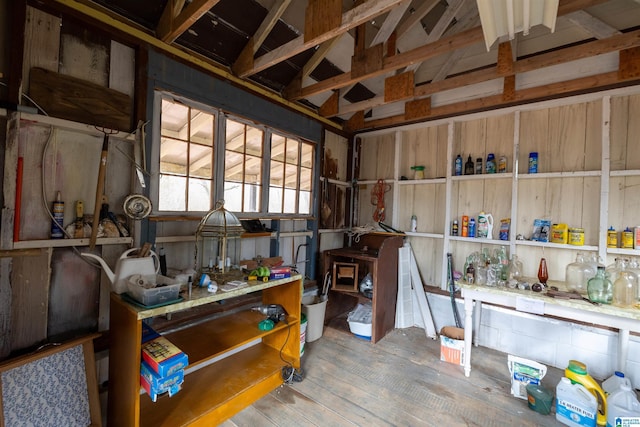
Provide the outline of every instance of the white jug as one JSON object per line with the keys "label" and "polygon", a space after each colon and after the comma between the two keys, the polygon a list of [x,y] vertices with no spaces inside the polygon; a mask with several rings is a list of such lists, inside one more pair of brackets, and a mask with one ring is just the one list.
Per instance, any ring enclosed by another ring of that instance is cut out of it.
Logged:
{"label": "white jug", "polygon": [[485,214],[484,212],[480,212],[478,216],[477,229],[477,238],[484,238],[493,239],[493,218],[491,214]]}
{"label": "white jug", "polygon": [[155,252],[150,251],[151,256],[143,257],[129,257],[128,255],[139,250],[139,248],[133,248],[122,253],[116,264],[114,273],[104,260],[99,256],[89,253],[80,254],[85,257],[89,257],[99,261],[111,283],[112,290],[118,294],[128,291],[127,280],[132,274],[151,275],[158,274],[160,269],[158,256]]}

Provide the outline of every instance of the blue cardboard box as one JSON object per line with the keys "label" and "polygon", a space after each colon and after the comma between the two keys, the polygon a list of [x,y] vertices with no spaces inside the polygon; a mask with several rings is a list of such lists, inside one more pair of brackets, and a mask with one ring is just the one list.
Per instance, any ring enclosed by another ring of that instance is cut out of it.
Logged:
{"label": "blue cardboard box", "polygon": [[156,402],[158,395],[167,392],[170,397],[179,391],[184,380],[184,372],[182,369],[177,371],[166,377],[159,377],[154,371],[144,360],[141,364],[141,368],[140,381],[142,386],[153,401]]}

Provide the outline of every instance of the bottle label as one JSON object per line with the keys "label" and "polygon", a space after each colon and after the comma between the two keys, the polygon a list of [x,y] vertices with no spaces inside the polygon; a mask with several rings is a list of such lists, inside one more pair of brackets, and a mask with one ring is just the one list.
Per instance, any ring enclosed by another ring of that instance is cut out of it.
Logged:
{"label": "bottle label", "polygon": [[537,153],[535,156],[532,152],[529,157],[528,173],[537,173],[538,171],[538,160]]}
{"label": "bottle label", "polygon": [[52,221],[51,226],[51,239],[60,239],[64,238],[64,234],[62,229],[56,224],[56,222],[61,225],[63,225],[64,218],[64,202],[54,202],[52,212],[55,221]]}

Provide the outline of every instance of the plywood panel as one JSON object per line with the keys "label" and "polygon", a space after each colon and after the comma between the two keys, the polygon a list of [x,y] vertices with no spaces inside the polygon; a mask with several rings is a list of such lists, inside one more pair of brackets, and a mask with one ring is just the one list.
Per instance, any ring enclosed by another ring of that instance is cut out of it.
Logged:
{"label": "plywood panel", "polygon": [[608,218],[608,224],[612,225],[616,228],[623,223],[625,199],[625,185],[626,177],[611,177],[609,183],[609,189],[608,210],[607,214]]}
{"label": "plywood panel", "polygon": [[135,70],[135,51],[131,48],[115,41],[111,41],[109,70],[109,87],[126,94],[133,100],[134,96]]}
{"label": "plywood panel", "polygon": [[[457,129],[453,152],[454,159],[459,153],[463,158],[463,164],[469,154],[472,158],[481,157],[486,160],[487,151],[486,140],[486,119],[478,119],[459,123],[455,125]],[[452,170],[453,172],[453,163],[451,165]]]}
{"label": "plywood panel", "polygon": [[101,86],[108,87],[109,81],[110,47],[110,40],[102,39],[84,29],[78,28],[74,30],[65,25],[63,34],[60,39],[60,65],[59,69],[60,73],[97,84]]}
{"label": "plywood panel", "polygon": [[602,100],[586,103],[586,116],[585,139],[585,170],[601,170],[602,144]]}
{"label": "plywood panel", "polygon": [[[325,170],[322,174],[323,176],[343,181],[347,180],[347,171],[350,166],[348,163],[348,140],[340,135],[328,131],[325,132],[324,151]],[[335,176],[326,175],[328,172]],[[328,163],[331,163],[330,168]]]}
{"label": "plywood panel", "polygon": [[610,134],[610,170],[621,170],[625,169],[626,163],[626,152],[627,130],[627,126],[629,118],[629,99],[627,96],[611,97],[611,111]]}
{"label": "plywood panel", "polygon": [[638,216],[638,212],[640,212],[640,196],[638,190],[640,187],[640,177],[625,177],[623,183],[623,211],[622,209],[623,215],[620,222],[613,224],[615,228],[620,230],[626,227],[634,227],[640,225],[640,219]]}
{"label": "plywood panel", "polygon": [[484,157],[489,153],[494,153],[497,162],[499,157],[503,155],[507,157],[507,170],[512,171],[514,123],[514,115],[493,116],[486,119],[486,153]]}
{"label": "plywood panel", "polygon": [[542,179],[537,179],[533,180],[523,180],[519,181],[518,192],[518,220],[514,222],[512,217],[512,226],[516,224],[516,233],[521,234],[527,239],[531,236],[533,227],[533,220],[538,218],[542,219],[549,215],[546,208],[547,184],[546,180]]}
{"label": "plywood panel", "polygon": [[440,287],[441,283],[442,271],[443,239],[420,238],[414,237],[409,237],[408,239],[412,247],[420,275],[424,285],[428,285]]}
{"label": "plywood panel", "polygon": [[443,215],[445,199],[444,184],[423,184],[419,185],[402,185],[398,187],[399,194],[398,203],[399,226],[401,230],[410,231],[410,220],[412,215],[416,215],[418,220],[417,229],[418,232],[432,233],[442,233],[443,221]]}
{"label": "plywood panel", "polygon": [[511,218],[511,195],[512,179],[493,179],[484,181],[484,193],[482,209],[486,213],[492,215],[494,221],[493,232],[493,238],[497,240],[499,235],[498,231],[501,218]]}
{"label": "plywood panel", "polygon": [[549,157],[548,140],[547,136],[549,124],[549,110],[543,109],[544,110],[524,111],[520,114],[519,147],[519,173],[527,173],[528,169],[528,158],[530,152],[539,152],[538,172],[545,172],[549,172]]}
{"label": "plywood panel", "polygon": [[[376,222],[373,218],[373,214],[376,207],[372,202],[372,198],[371,194],[374,184],[358,185],[359,193],[357,219],[359,223],[355,225],[363,226],[367,224],[376,225]],[[385,218],[383,222],[390,225],[392,223],[393,213],[393,208],[392,204],[393,200],[393,189],[390,185],[389,191],[385,192],[384,200],[385,210]]]}
{"label": "plywood panel", "polygon": [[59,61],[60,39],[61,18],[49,14],[33,7],[27,6],[26,12],[25,33],[25,41],[23,63],[22,89],[23,93],[29,93],[30,82],[29,77],[29,73],[32,67],[37,67],[56,72],[58,71]]}
{"label": "plywood panel", "polygon": [[628,120],[627,138],[626,169],[640,169],[640,145],[639,141],[640,131],[640,95],[629,96],[629,111],[628,116],[631,120]]}
{"label": "plywood panel", "polygon": [[394,175],[395,143],[395,133],[392,132],[384,135],[370,137],[362,139],[360,158],[360,180],[392,179]]}
{"label": "plywood panel", "polygon": [[586,108],[584,103],[577,105],[569,105],[550,109],[549,116],[549,148],[548,156],[549,172],[584,170],[585,158],[585,122]]}

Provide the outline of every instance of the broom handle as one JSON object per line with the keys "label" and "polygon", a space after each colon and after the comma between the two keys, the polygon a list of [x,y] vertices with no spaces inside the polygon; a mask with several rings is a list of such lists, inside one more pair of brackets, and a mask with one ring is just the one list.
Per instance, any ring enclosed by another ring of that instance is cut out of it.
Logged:
{"label": "broom handle", "polygon": [[96,243],[99,223],[100,219],[100,212],[103,200],[105,181],[107,157],[108,153],[108,141],[109,137],[106,133],[103,140],[98,176],[94,212],[89,249],[94,249]]}

